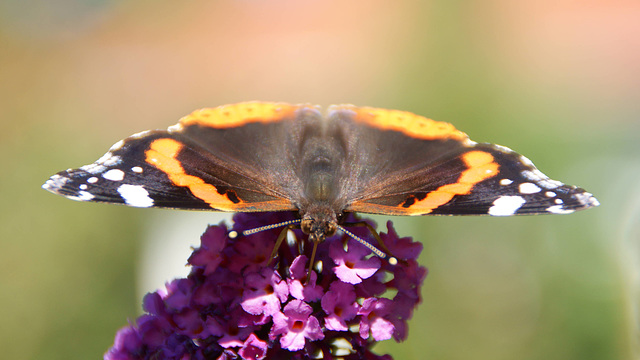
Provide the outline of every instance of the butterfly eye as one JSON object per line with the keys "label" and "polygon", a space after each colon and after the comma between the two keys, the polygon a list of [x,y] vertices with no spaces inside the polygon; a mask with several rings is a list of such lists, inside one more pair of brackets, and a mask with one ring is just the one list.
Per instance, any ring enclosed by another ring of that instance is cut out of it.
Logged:
{"label": "butterfly eye", "polygon": [[333,236],[336,232],[338,228],[338,227],[337,223],[333,222],[327,222],[326,225],[325,237]]}
{"label": "butterfly eye", "polygon": [[304,234],[309,234],[311,233],[311,229],[313,222],[313,220],[311,219],[303,219],[300,224],[300,227]]}

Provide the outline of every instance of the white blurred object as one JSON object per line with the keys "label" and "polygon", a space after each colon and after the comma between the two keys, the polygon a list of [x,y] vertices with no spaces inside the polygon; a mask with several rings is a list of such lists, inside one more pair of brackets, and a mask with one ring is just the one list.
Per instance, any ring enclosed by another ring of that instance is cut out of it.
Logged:
{"label": "white blurred object", "polygon": [[138,271],[137,294],[140,299],[147,293],[163,288],[166,283],[178,277],[186,277],[191,269],[186,265],[193,248],[199,246],[201,236],[209,225],[216,225],[223,221],[230,225],[232,213],[157,210],[150,218],[143,240]]}

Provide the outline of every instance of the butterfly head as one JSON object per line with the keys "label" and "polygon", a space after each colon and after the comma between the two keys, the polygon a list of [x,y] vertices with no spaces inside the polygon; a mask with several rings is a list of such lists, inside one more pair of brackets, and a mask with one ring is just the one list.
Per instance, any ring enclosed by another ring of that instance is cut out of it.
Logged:
{"label": "butterfly head", "polygon": [[301,220],[300,227],[303,232],[304,233],[309,235],[309,240],[315,243],[323,241],[326,238],[334,235],[338,229],[338,220],[335,212],[328,207],[317,206],[312,208],[303,215]]}

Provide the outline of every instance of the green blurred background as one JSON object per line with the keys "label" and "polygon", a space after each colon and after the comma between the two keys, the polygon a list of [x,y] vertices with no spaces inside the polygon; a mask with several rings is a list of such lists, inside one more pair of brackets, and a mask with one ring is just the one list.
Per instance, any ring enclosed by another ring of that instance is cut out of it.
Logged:
{"label": "green blurred background", "polygon": [[73,202],[40,190],[41,184],[56,171],[93,162],[116,141],[140,130],[166,127],[194,109],[248,100],[355,104],[406,110],[454,124],[476,140],[503,144],[527,155],[550,177],[586,188],[600,199],[601,207],[572,215],[507,218],[396,218],[398,233],[416,235],[425,245],[422,262],[431,269],[423,290],[424,301],[410,324],[410,339],[398,345],[389,340],[377,347],[399,359],[638,359],[640,274],[640,4],[637,0],[523,1],[245,0],[228,1],[4,0],[0,5],[0,194],[0,320],[0,348],[4,359],[96,359],[111,345],[115,331],[140,312],[140,297],[183,269],[187,254],[208,222],[219,222],[219,215],[131,208]]}

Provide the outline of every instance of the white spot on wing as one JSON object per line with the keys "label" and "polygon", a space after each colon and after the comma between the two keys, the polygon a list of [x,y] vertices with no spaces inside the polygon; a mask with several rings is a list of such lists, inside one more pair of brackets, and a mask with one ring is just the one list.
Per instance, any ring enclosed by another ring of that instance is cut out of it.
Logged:
{"label": "white spot on wing", "polygon": [[534,184],[532,183],[526,182],[519,185],[519,192],[523,194],[530,194],[537,193],[541,191],[541,188]]}
{"label": "white spot on wing", "polygon": [[118,187],[117,191],[121,196],[124,200],[126,204],[131,206],[138,207],[149,207],[153,206],[154,202],[149,196],[148,191],[141,185],[137,185],[123,184]]}
{"label": "white spot on wing", "polygon": [[547,191],[546,193],[545,191],[545,196],[550,197],[555,197],[557,194],[556,193],[551,191]]}
{"label": "white spot on wing", "polygon": [[549,189],[555,189],[564,185],[562,182],[555,180],[550,179],[546,179],[538,182],[538,184],[544,188]]}
{"label": "white spot on wing", "polygon": [[506,179],[501,179],[499,183],[504,186],[509,185],[514,182],[512,180],[508,179],[504,178]]}
{"label": "white spot on wing", "polygon": [[120,156],[114,155],[109,151],[100,158],[93,163],[96,164],[107,166],[113,166],[118,164],[122,161],[121,160]]}
{"label": "white spot on wing", "polygon": [[82,184],[78,187],[82,190],[85,190],[89,187],[85,184]]}
{"label": "white spot on wing", "polygon": [[61,188],[70,180],[68,177],[64,177],[56,174],[56,175],[51,176],[42,186],[42,188],[46,190],[55,192],[57,190]]}
{"label": "white spot on wing", "polygon": [[99,160],[98,163],[99,163],[106,166],[114,166],[120,163],[121,163],[121,158],[118,156],[111,156],[100,162]]}
{"label": "white spot on wing", "polygon": [[525,165],[535,168],[535,166],[531,160],[526,157],[522,155],[520,157],[520,161]]}
{"label": "white spot on wing", "polygon": [[521,172],[522,176],[529,180],[546,189],[554,189],[564,185],[564,184],[559,181],[553,180],[548,177],[544,174],[535,168],[531,170],[525,170]]}
{"label": "white spot on wing", "polygon": [[42,186],[42,188],[46,190],[50,190],[53,189],[54,185],[54,181],[53,181],[50,179],[49,178]]}
{"label": "white spot on wing", "polygon": [[87,179],[87,182],[92,184],[97,182],[98,180],[98,178],[96,177],[91,177]]}
{"label": "white spot on wing", "polygon": [[87,172],[91,174],[99,174],[103,172],[107,169],[107,167],[100,164],[92,163],[94,164],[85,165],[81,167],[79,169]]}
{"label": "white spot on wing", "polygon": [[493,143],[493,147],[496,149],[500,150],[502,152],[507,153],[511,153],[515,152],[511,149],[505,146],[494,144]]}
{"label": "white spot on wing", "polygon": [[534,170],[524,170],[521,172],[522,176],[531,181],[536,181],[548,179],[548,177],[538,170],[536,169],[532,169]]}
{"label": "white spot on wing", "polygon": [[117,142],[109,149],[109,152],[116,151],[121,149],[124,143],[124,140],[121,140]]}
{"label": "white spot on wing", "polygon": [[65,196],[69,199],[79,201],[91,201],[95,196],[92,194],[86,191],[78,191],[77,195],[75,195]]}
{"label": "white spot on wing", "polygon": [[151,133],[151,130],[147,130],[145,131],[144,131],[131,135],[130,138],[134,138],[138,139],[146,136]]}
{"label": "white spot on wing", "polygon": [[578,193],[573,196],[582,204],[589,207],[595,206],[599,206],[600,204],[598,200],[590,193],[586,192],[582,192],[584,193]]}
{"label": "white spot on wing", "polygon": [[103,164],[106,161],[114,155],[109,151],[106,153],[93,163]]}
{"label": "white spot on wing", "polygon": [[563,206],[561,205],[553,205],[555,206],[551,206],[545,209],[548,212],[555,214],[568,214],[574,212],[574,210],[568,209],[563,209]]}
{"label": "white spot on wing", "polygon": [[102,177],[108,180],[115,181],[122,181],[124,178],[125,174],[122,170],[118,169],[111,169],[103,174]]}
{"label": "white spot on wing", "polygon": [[507,216],[514,215],[517,210],[526,202],[524,198],[520,196],[501,196],[494,201],[492,207],[490,207],[488,213],[493,216]]}
{"label": "white spot on wing", "polygon": [[86,191],[79,191],[78,194],[78,198],[83,201],[88,201],[92,200],[95,196],[92,194]]}
{"label": "white spot on wing", "polygon": [[141,173],[143,172],[143,168],[139,166],[135,166],[131,168],[132,171],[136,173]]}

